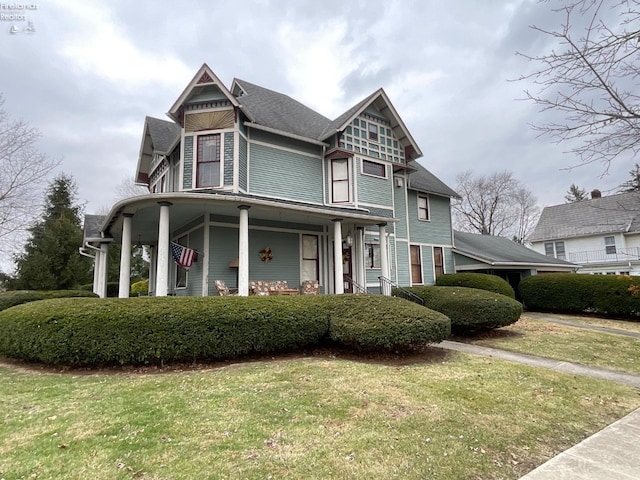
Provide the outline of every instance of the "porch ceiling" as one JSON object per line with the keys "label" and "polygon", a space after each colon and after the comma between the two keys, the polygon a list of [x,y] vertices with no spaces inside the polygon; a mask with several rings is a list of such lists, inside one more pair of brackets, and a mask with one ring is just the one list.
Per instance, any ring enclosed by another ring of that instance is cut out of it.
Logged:
{"label": "porch ceiling", "polygon": [[239,206],[244,205],[249,206],[249,225],[253,220],[320,226],[330,226],[336,218],[363,226],[394,222],[395,219],[376,216],[367,213],[366,210],[329,207],[318,205],[305,205],[260,198],[253,198],[227,194],[219,195],[200,193],[172,193],[168,194],[152,194],[135,197],[122,201],[115,205],[107,217],[102,227],[105,236],[112,236],[117,243],[121,241],[123,215],[132,214],[132,239],[133,243],[153,244],[157,241],[160,209],[160,203],[165,202],[171,203],[169,210],[171,231],[181,228],[204,216],[212,214],[219,217],[239,218]]}

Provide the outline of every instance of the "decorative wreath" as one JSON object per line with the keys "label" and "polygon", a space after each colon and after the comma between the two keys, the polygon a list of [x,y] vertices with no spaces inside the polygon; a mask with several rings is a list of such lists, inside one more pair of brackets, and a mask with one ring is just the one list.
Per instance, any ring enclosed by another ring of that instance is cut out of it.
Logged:
{"label": "decorative wreath", "polygon": [[273,256],[272,250],[268,247],[267,248],[263,248],[259,253],[260,259],[264,262],[268,262],[272,260]]}

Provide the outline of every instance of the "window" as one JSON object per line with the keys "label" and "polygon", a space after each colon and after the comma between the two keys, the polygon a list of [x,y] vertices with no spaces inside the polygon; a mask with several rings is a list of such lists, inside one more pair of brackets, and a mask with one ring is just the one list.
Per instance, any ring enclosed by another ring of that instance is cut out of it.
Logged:
{"label": "window", "polygon": [[372,269],[377,268],[381,268],[380,263],[380,245],[372,243],[365,243],[365,251],[367,256],[365,260],[366,262],[366,268]]}
{"label": "window", "polygon": [[545,255],[547,256],[554,257],[555,255],[553,242],[547,242],[544,244],[545,250]]}
{"label": "window", "polygon": [[546,256],[554,257],[560,259],[565,259],[566,257],[564,241],[558,241],[554,242],[547,242],[544,244],[545,252]]}
{"label": "window", "polygon": [[418,219],[422,221],[429,221],[429,204],[428,197],[424,196],[418,196]]}
{"label": "window", "polygon": [[220,186],[220,134],[214,134],[210,135],[202,135],[198,136],[197,151],[197,187],[215,187]]}
{"label": "window", "polygon": [[344,203],[349,201],[349,184],[348,161],[347,159],[334,159],[331,163],[332,187],[332,203]]}
{"label": "window", "polygon": [[362,170],[364,174],[372,175],[377,177],[386,178],[386,166],[383,164],[371,161],[363,160],[362,163]]}
{"label": "window", "polygon": [[422,275],[421,254],[419,245],[411,245],[410,248],[411,277],[412,284],[422,284]]}
{"label": "window", "polygon": [[319,259],[318,236],[314,235],[302,235],[302,281],[307,280],[319,280]]}
{"label": "window", "polygon": [[370,122],[369,121],[368,128],[368,136],[369,140],[378,142],[378,127],[377,125]]}
{"label": "window", "polygon": [[433,256],[435,276],[436,280],[440,275],[444,274],[444,256],[442,247],[433,247]]}
{"label": "window", "polygon": [[[179,266],[174,262],[175,274],[175,288],[187,288],[187,271],[183,268]],[[183,236],[178,238],[175,243],[187,247],[189,246],[188,235]]]}
{"label": "window", "polygon": [[616,254],[615,236],[608,236],[604,238],[605,246],[605,250],[607,255],[611,255]]}

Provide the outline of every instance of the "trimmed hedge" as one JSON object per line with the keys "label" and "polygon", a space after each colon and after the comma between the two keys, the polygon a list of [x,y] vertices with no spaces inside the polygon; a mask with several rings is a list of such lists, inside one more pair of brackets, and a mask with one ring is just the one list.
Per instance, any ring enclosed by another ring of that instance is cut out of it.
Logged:
{"label": "trimmed hedge", "polygon": [[636,317],[640,316],[640,277],[600,275],[576,274],[549,274],[532,276],[522,280],[519,285],[519,292],[526,307],[530,310],[547,311],[563,313],[597,313],[603,315]]}
{"label": "trimmed hedge", "polygon": [[21,304],[45,299],[75,297],[98,297],[94,293],[81,290],[57,290],[47,291],[25,290],[18,290],[14,291],[0,292],[0,311],[4,310],[13,306]]}
{"label": "trimmed hedge", "polygon": [[509,283],[500,277],[491,274],[475,273],[456,273],[454,274],[444,274],[437,277],[436,282],[436,286],[458,286],[485,290],[501,294],[509,297],[515,299],[515,292]]}
{"label": "trimmed hedge", "polygon": [[451,322],[445,315],[400,298],[377,295],[340,295],[328,297],[332,300],[327,306],[330,312],[330,323],[329,336],[331,340],[360,349],[369,349],[378,348],[389,350],[414,347],[442,341],[449,337],[451,330]]}
{"label": "trimmed hedge", "polygon": [[517,301],[497,293],[464,287],[424,286],[426,287],[405,287],[410,291],[422,298],[426,307],[442,313],[450,318],[452,332],[458,334],[465,334],[483,330],[493,329],[513,324],[520,318],[522,311],[522,305]]}
{"label": "trimmed hedge", "polygon": [[259,297],[144,297],[124,299],[90,299],[86,298],[46,300],[13,307],[0,313],[0,355],[30,361],[78,366],[94,366],[118,364],[140,364],[236,358],[248,354],[261,354],[293,349],[318,343],[329,335],[336,341],[364,348],[379,347],[386,348],[440,341],[449,336],[449,321],[443,316],[403,300],[380,296],[346,296]]}

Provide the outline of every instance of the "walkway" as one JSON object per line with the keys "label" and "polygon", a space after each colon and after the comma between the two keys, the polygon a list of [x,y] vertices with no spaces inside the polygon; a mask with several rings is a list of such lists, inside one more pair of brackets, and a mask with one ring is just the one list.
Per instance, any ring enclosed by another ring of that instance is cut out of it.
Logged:
{"label": "walkway", "polygon": [[[571,448],[553,458],[521,478],[520,480],[640,480],[640,408]],[[640,375],[636,375],[573,363],[555,360],[531,355],[508,352],[503,350],[458,342],[443,341],[436,347],[470,354],[486,356],[562,372],[602,379],[640,388]],[[623,330],[579,324],[567,321],[550,314],[532,314],[528,312],[529,317],[575,327],[640,338],[640,334]]]}

